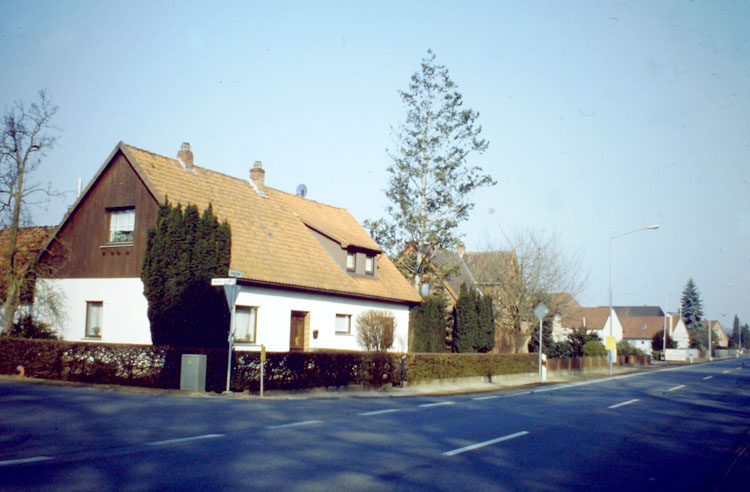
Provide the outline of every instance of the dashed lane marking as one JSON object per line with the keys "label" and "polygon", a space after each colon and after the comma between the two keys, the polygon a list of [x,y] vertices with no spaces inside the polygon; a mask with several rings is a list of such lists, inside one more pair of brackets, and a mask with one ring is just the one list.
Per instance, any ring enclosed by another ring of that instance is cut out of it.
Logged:
{"label": "dashed lane marking", "polygon": [[443,453],[444,456],[452,456],[488,446],[513,439],[519,437],[529,434],[529,431],[522,431],[512,434],[508,435],[498,438],[478,443],[449,451]]}
{"label": "dashed lane marking", "polygon": [[304,421],[285,424],[269,426],[266,426],[267,429],[279,429],[296,427],[319,424],[323,422],[320,420],[310,420],[308,421]]}
{"label": "dashed lane marking", "polygon": [[206,435],[193,436],[189,437],[179,438],[157,441],[149,442],[145,445],[154,446],[167,445],[171,444],[187,442],[198,440],[217,438],[226,436],[224,434],[204,434]]}
{"label": "dashed lane marking", "polygon": [[420,408],[430,408],[434,407],[452,405],[456,403],[452,401],[444,401],[442,402],[431,403],[423,404],[419,405]]}
{"label": "dashed lane marking", "polygon": [[674,387],[667,389],[666,391],[668,392],[675,391],[683,388],[687,385],[679,385]]}
{"label": "dashed lane marking", "polygon": [[632,404],[639,401],[639,399],[632,399],[627,401],[612,405],[607,408],[612,409],[613,409]]}
{"label": "dashed lane marking", "polygon": [[43,461],[52,460],[52,457],[44,456],[37,456],[33,457],[0,461],[0,466],[7,466],[25,464]]}
{"label": "dashed lane marking", "polygon": [[393,408],[391,409],[386,409],[374,411],[365,412],[357,414],[360,416],[372,416],[385,414],[399,412],[401,411],[401,409]]}

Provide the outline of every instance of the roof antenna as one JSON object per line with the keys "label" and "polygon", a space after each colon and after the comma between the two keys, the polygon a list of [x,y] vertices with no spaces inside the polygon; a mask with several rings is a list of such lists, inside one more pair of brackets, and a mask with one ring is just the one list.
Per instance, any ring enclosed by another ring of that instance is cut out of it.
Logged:
{"label": "roof antenna", "polygon": [[302,197],[303,199],[306,195],[308,190],[307,191],[307,186],[304,184],[299,184],[296,190],[296,195]]}

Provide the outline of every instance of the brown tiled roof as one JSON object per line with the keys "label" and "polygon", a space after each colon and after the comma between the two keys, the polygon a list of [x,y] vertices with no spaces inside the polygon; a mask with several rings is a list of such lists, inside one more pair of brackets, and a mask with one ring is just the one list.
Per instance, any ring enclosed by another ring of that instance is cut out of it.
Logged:
{"label": "brown tiled roof", "polygon": [[[50,236],[55,229],[54,227],[28,227],[19,229],[16,242],[17,250],[16,263],[17,261],[17,270],[19,278],[25,277],[30,267],[35,261],[41,251],[44,247]],[[5,228],[0,231],[0,268],[0,297],[5,298],[7,286],[5,279],[8,271],[8,264],[7,255],[10,239],[9,229]],[[21,298],[22,302],[30,302],[33,295],[33,285],[26,280],[22,286]]]}
{"label": "brown tiled roof", "polygon": [[381,250],[347,210],[319,203],[267,187],[262,188],[265,197],[257,193],[249,180],[236,178],[198,166],[186,171],[180,161],[120,143],[119,146],[159,202],[166,197],[171,203],[194,204],[203,210],[210,202],[217,217],[229,221],[232,232],[232,247],[231,268],[242,272],[242,278],[252,282],[335,293],[344,295],[414,303],[419,303],[421,299],[384,253],[378,256],[376,278],[349,275],[339,266],[309,231],[310,227],[339,242],[344,247],[352,246],[376,252]]}
{"label": "brown tiled roof", "polygon": [[609,306],[593,307],[574,307],[566,312],[561,322],[563,328],[579,328],[583,327],[592,330],[602,330],[609,316]]}
{"label": "brown tiled roof", "polygon": [[651,339],[655,334],[663,332],[665,320],[663,316],[642,316],[640,317],[625,317],[619,318],[623,328],[623,339]]}

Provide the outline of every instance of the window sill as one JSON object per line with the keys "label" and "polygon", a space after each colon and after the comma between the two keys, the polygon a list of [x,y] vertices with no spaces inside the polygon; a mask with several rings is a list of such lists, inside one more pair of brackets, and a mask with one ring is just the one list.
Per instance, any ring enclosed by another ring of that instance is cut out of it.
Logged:
{"label": "window sill", "polygon": [[104,245],[100,245],[100,249],[110,248],[129,247],[134,245],[134,241],[130,241],[126,242],[111,243]]}
{"label": "window sill", "polygon": [[234,340],[234,344],[241,345],[253,345],[257,344],[253,341],[249,340]]}
{"label": "window sill", "polygon": [[336,332],[335,335],[338,336],[353,336],[353,334],[349,332]]}
{"label": "window sill", "polygon": [[101,336],[86,336],[82,339],[85,341],[101,341]]}

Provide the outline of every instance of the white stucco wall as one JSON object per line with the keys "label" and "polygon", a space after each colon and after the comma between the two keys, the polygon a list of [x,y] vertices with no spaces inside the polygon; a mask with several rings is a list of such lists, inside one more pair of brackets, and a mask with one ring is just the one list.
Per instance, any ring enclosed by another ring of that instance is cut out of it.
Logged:
{"label": "white stucco wall", "polygon": [[[406,305],[337,297],[275,289],[252,287],[242,287],[236,305],[258,307],[257,320],[256,343],[266,345],[267,351],[288,351],[290,346],[290,328],[292,311],[309,313],[310,332],[309,341],[311,350],[324,349],[361,350],[356,338],[356,319],[359,314],[370,309],[384,310],[392,313],[396,320],[396,330],[393,350],[406,352],[408,348],[408,331],[409,309]],[[351,315],[351,334],[344,335],[335,333],[335,320],[337,314]],[[236,345],[237,350],[253,350],[253,348]],[[317,330],[317,339],[313,336]]]}
{"label": "white stucco wall", "polygon": [[683,320],[679,319],[672,330],[670,335],[677,345],[677,349],[687,349],[689,346],[689,335],[687,331],[686,326]]}
{"label": "white stucco wall", "polygon": [[651,355],[652,349],[652,341],[649,339],[626,339],[629,344],[633,347],[641,350],[647,355]]}
{"label": "white stucco wall", "polygon": [[[623,339],[623,329],[620,321],[618,316],[613,309],[614,318],[614,322],[612,325],[612,334],[618,342]],[[604,342],[607,336],[610,336],[610,318],[608,317],[601,332],[602,340]]]}
{"label": "white stucco wall", "polygon": [[[408,333],[409,307],[402,304],[370,301],[268,288],[242,287],[236,304],[257,307],[257,321],[256,344],[265,344],[268,351],[289,351],[290,342],[291,312],[295,311],[308,313],[310,328],[310,350],[323,349],[361,350],[356,339],[356,317],[370,308],[392,312],[396,320],[396,330],[393,350],[406,352],[408,348]],[[151,336],[147,314],[147,302],[143,294],[143,285],[139,278],[119,279],[63,279],[45,280],[46,287],[56,292],[65,318],[54,323],[58,332],[64,340],[77,341],[99,341],[107,343],[122,343],[151,344]],[[87,301],[101,301],[103,305],[101,339],[85,337],[86,309]],[[351,334],[339,334],[335,333],[335,321],[337,313],[351,315]],[[258,349],[237,343],[236,350],[256,350]]]}
{"label": "white stucco wall", "polygon": [[[140,278],[119,278],[115,279],[50,279],[44,280],[47,287],[57,294],[65,319],[55,321],[57,330],[64,340],[77,341],[100,341],[106,343],[120,343],[151,344],[151,336],[147,314],[147,302],[143,294],[143,285]],[[85,338],[86,310],[87,301],[99,301],[103,303],[101,338]]]}

